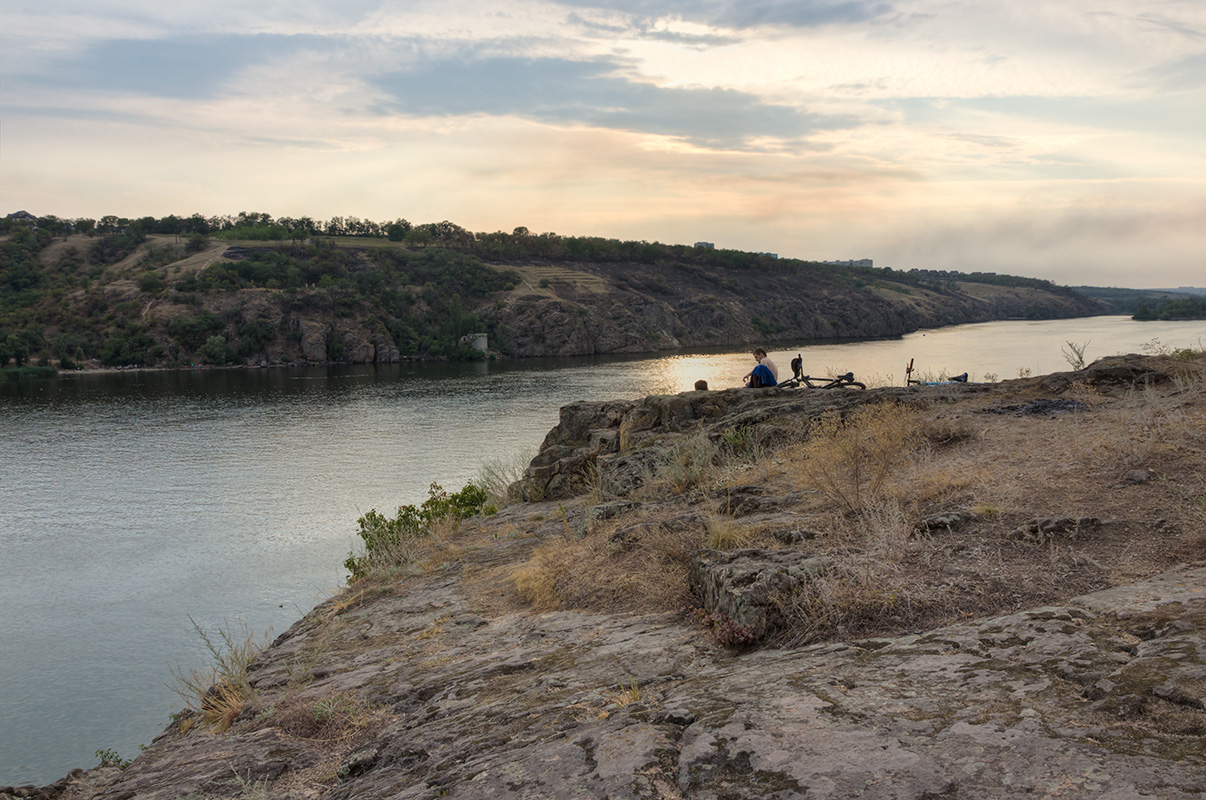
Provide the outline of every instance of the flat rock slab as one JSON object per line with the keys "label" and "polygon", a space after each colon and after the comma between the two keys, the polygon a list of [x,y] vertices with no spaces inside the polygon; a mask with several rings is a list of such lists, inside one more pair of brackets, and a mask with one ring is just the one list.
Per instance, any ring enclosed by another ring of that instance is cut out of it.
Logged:
{"label": "flat rock slab", "polygon": [[264,783],[267,797],[310,798],[847,798],[1020,798],[1189,800],[1206,792],[1206,697],[1206,566],[1200,565],[1053,606],[943,628],[923,634],[737,655],[708,643],[697,628],[672,615],[632,616],[562,612],[482,617],[465,601],[453,576],[431,576],[406,592],[338,611],[322,605],[278,640],[257,672],[265,702],[272,703],[305,642],[326,635],[323,672],[304,688],[315,699],[334,691],[355,693],[391,720],[329,770],[339,781],[308,785],[290,777],[322,757],[311,742],[284,734],[267,716],[220,735],[200,731],[162,737],[128,769],[75,779],[57,796],[118,798],[237,797],[247,789],[234,778]]}

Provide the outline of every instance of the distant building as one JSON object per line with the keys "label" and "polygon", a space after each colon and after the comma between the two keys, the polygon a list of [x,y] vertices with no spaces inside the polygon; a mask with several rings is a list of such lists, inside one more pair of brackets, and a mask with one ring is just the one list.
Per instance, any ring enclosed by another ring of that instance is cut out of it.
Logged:
{"label": "distant building", "polygon": [[26,211],[22,210],[20,211],[8,214],[6,218],[12,220],[37,223],[38,217]]}
{"label": "distant building", "polygon": [[710,242],[705,242],[701,241],[694,244],[694,247],[704,249],[715,249],[714,243]]}
{"label": "distant building", "polygon": [[873,267],[873,259],[860,259],[856,260],[828,260],[821,263],[843,266],[864,267],[869,268]]}
{"label": "distant building", "polygon": [[777,253],[764,252],[760,252],[756,254],[758,255],[765,256],[774,259],[778,259],[779,257]]}

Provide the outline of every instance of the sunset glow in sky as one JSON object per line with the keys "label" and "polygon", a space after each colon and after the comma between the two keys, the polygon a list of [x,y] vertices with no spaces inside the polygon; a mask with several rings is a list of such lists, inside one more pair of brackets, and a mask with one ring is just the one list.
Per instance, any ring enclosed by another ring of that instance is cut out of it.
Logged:
{"label": "sunset glow in sky", "polygon": [[936,0],[800,2],[773,0],[440,0],[434,3],[375,0],[166,3],[159,0],[0,0],[0,211],[97,217],[265,211],[276,216],[406,218],[415,223],[449,220],[476,232],[514,229],[692,244],[697,241],[806,259],[873,258],[877,266],[998,271],[1079,283],[1143,287],[1206,284],[1206,4],[1198,0]]}

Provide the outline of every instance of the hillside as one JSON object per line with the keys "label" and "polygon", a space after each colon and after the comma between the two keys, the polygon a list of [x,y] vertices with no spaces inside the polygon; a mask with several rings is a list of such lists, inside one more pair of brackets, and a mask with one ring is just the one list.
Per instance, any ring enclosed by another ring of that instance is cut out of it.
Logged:
{"label": "hillside", "polygon": [[136,233],[52,235],[11,224],[0,248],[0,359],[57,362],[62,366],[120,366],[257,365],[336,362],[385,363],[414,359],[479,358],[467,335],[485,332],[492,356],[515,357],[653,352],[680,348],[899,335],[926,327],[1009,318],[1056,318],[1103,313],[1102,304],[1043,281],[995,276],[996,282],[926,282],[895,271],[826,265],[731,251],[641,243],[512,234],[471,234],[444,222],[454,234],[434,241],[427,235],[396,242],[385,238],[303,235],[283,241],[225,238]]}
{"label": "hillside", "polygon": [[195,673],[193,703],[126,769],[112,761],[44,788],[0,791],[37,800],[289,798],[790,798],[1001,799],[1198,798],[1206,776],[1206,485],[1206,355],[1182,350],[1170,356],[1104,358],[1082,371],[997,383],[866,390],[738,389],[569,405],[499,513],[457,521],[470,497],[433,495],[420,525],[365,515],[365,574],[335,598],[320,604],[261,653],[225,651],[217,673]]}

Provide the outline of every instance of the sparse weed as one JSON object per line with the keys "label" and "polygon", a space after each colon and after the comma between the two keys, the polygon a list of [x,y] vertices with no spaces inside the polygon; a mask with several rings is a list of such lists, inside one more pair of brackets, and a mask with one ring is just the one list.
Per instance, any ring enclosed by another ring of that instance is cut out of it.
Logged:
{"label": "sparse weed", "polygon": [[510,487],[520,479],[533,457],[531,451],[526,449],[507,457],[502,457],[483,462],[478,471],[478,477],[473,483],[485,490],[489,503],[496,507],[502,507],[516,501],[518,497],[511,492]]}
{"label": "sparse weed", "polygon": [[970,509],[973,514],[989,519],[995,519],[1004,513],[1004,509],[998,506],[989,504],[979,504],[974,506]]}
{"label": "sparse weed", "polygon": [[723,454],[728,457],[741,457],[749,459],[756,459],[762,455],[764,449],[758,439],[756,427],[746,425],[738,427],[729,427],[722,432],[720,438],[720,444]]}
{"label": "sparse weed", "polygon": [[240,775],[232,763],[231,769],[240,787],[240,800],[268,800],[270,780],[267,777],[260,781],[253,780],[249,772],[247,779]]}
{"label": "sparse weed", "polygon": [[108,764],[115,766],[124,771],[132,763],[132,759],[123,759],[118,752],[110,748],[98,749],[95,753],[96,757],[100,760],[101,765]]}
{"label": "sparse weed", "polygon": [[219,627],[216,640],[190,617],[190,621],[213,658],[213,662],[207,671],[188,670],[178,667],[171,668],[172,682],[168,685],[191,709],[200,713],[203,721],[220,731],[227,729],[255,696],[249,681],[248,668],[263,648],[240,619],[237,630]]}
{"label": "sparse weed", "polygon": [[612,696],[611,701],[614,705],[622,707],[641,701],[642,693],[635,676],[631,676],[627,686],[621,684],[621,688],[616,694]]}
{"label": "sparse weed", "polygon": [[659,488],[667,486],[675,494],[682,494],[698,486],[709,482],[715,478],[717,468],[721,460],[720,448],[705,433],[699,432],[676,442],[669,450],[666,455],[655,467],[654,479],[646,484],[655,495],[659,493]]}
{"label": "sparse weed", "polygon": [[914,415],[901,406],[883,404],[861,408],[846,419],[833,415],[822,418],[813,429],[799,456],[793,460],[806,483],[821,492],[833,502],[856,514],[862,513],[870,501],[877,496],[890,473],[910,455],[918,440]]}
{"label": "sparse weed", "polygon": [[339,691],[328,694],[317,699],[295,695],[285,697],[273,710],[271,724],[293,736],[314,741],[332,741],[345,738],[349,730],[359,729],[370,723],[374,715],[373,708],[367,703],[350,692]]}

